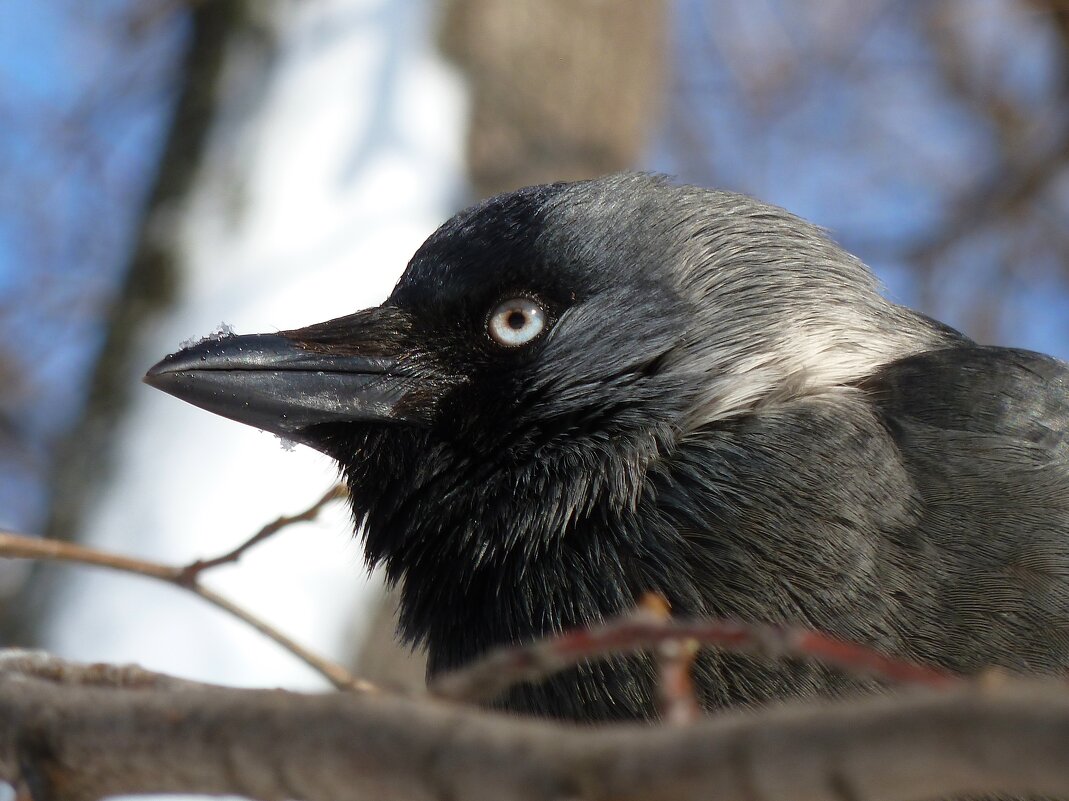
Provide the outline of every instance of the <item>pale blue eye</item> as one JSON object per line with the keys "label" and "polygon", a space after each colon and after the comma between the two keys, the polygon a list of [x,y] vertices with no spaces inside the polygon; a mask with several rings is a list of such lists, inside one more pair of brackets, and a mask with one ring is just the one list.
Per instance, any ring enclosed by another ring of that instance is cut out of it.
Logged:
{"label": "pale blue eye", "polygon": [[545,312],[537,302],[528,298],[514,298],[499,304],[490,315],[487,325],[489,336],[501,346],[514,347],[524,345],[536,338],[545,327]]}

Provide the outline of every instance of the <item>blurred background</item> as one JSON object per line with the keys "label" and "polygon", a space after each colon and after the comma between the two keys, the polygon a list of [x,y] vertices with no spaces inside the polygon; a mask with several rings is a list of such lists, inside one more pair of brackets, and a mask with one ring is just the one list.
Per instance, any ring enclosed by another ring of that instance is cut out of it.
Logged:
{"label": "blurred background", "polygon": [[[302,510],[332,485],[334,468],[325,458],[182,404],[138,383],[146,368],[181,342],[228,326],[241,333],[297,327],[382,301],[418,243],[449,215],[477,198],[526,184],[639,168],[756,195],[821,224],[878,272],[893,299],[919,308],[983,340],[1069,356],[1069,0],[94,0],[4,0],[0,45],[0,527],[74,540],[178,565],[225,551],[278,515]],[[316,687],[323,681],[275,646],[176,589],[134,577],[0,561],[0,641],[45,646],[70,658],[130,661],[208,681]],[[241,561],[204,578],[306,643],[390,684],[418,681],[421,668],[390,644],[391,608],[374,576],[368,580],[346,511],[338,505],[319,522],[287,530]]]}

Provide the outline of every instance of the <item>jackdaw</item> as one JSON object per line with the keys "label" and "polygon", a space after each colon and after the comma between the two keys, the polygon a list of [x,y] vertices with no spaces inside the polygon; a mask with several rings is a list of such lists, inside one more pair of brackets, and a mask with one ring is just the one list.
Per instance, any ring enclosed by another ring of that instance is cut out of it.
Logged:
{"label": "jackdaw", "polygon": [[[1069,667],[1069,365],[1033,352],[978,345],[954,329],[884,299],[871,272],[816,227],[778,208],[729,192],[676,185],[661,177],[627,174],[586,181],[530,187],[492,198],[449,219],[419,248],[386,303],[348,316],[281,333],[209,339],[163,359],[145,376],[148,383],[205,409],[306,444],[335,458],[343,472],[370,563],[400,586],[400,633],[427,651],[431,675],[461,666],[495,646],[524,641],[625,613],[649,590],[665,596],[676,616],[798,624],[966,675],[995,664],[1021,672],[1060,672]],[[648,657],[629,657],[585,664],[538,684],[519,685],[501,703],[510,709],[582,720],[642,718],[654,715],[654,672]],[[839,694],[859,683],[812,664],[767,661],[709,650],[694,666],[699,700],[709,709],[795,696]]]}

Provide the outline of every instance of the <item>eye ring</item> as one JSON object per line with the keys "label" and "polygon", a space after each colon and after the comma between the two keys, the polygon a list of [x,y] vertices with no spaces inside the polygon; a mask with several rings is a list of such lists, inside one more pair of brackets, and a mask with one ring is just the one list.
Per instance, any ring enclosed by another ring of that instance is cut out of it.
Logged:
{"label": "eye ring", "polygon": [[487,320],[487,333],[494,342],[504,347],[513,348],[525,345],[537,338],[546,327],[546,312],[538,302],[528,297],[517,297],[503,301],[492,310]]}

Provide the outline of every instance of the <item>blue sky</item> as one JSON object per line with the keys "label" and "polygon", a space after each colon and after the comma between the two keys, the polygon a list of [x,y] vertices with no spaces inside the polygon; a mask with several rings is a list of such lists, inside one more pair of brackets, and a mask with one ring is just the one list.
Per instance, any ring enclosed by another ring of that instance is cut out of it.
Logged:
{"label": "blue sky", "polygon": [[23,393],[8,393],[2,413],[17,421],[15,446],[6,448],[0,490],[3,523],[39,519],[44,501],[40,481],[47,471],[50,447],[84,402],[86,377],[101,341],[103,316],[124,270],[171,102],[169,75],[185,31],[183,24],[162,16],[132,29],[121,24],[133,1],[7,0],[0,32],[0,171],[6,178],[0,185],[0,337],[7,347],[2,356],[19,364],[26,381]]}

